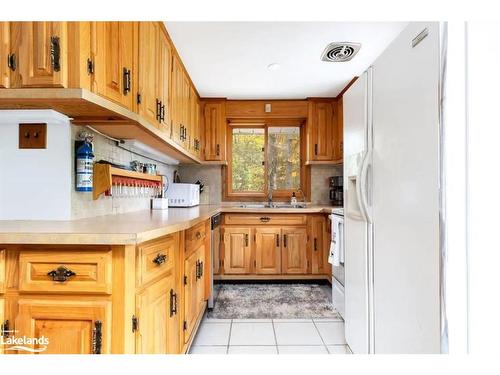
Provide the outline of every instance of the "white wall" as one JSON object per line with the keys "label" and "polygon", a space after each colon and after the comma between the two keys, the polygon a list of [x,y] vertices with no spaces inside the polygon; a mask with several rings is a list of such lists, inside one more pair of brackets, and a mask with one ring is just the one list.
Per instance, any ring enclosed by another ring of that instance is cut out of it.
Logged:
{"label": "white wall", "polygon": [[[0,220],[66,220],[71,218],[71,171],[72,167],[71,148],[71,131],[69,119],[65,116],[51,110],[2,110],[0,114]],[[19,123],[47,123],[47,149],[18,149],[18,133]]]}

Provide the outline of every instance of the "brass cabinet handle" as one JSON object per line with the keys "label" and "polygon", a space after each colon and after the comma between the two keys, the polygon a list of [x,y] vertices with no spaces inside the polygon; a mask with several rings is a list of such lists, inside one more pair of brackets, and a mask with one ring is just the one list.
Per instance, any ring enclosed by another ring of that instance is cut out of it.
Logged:
{"label": "brass cabinet handle", "polygon": [[249,245],[249,238],[248,234],[245,234],[245,246],[248,247]]}
{"label": "brass cabinet handle", "polygon": [[319,250],[317,248],[317,238],[314,238],[313,243],[314,241],[314,251],[315,251]]}
{"label": "brass cabinet handle", "polygon": [[76,273],[62,265],[58,267],[58,268],[47,273],[47,276],[51,277],[53,281],[58,282],[64,282],[68,280],[71,277],[76,275]]}
{"label": "brass cabinet handle", "polygon": [[101,354],[102,346],[102,322],[98,320],[96,320],[94,324],[94,327],[92,335],[92,350],[93,354]]}
{"label": "brass cabinet handle", "polygon": [[154,263],[159,266],[165,262],[167,258],[168,257],[164,254],[160,253],[151,261]]}
{"label": "brass cabinet handle", "polygon": [[161,122],[161,101],[158,99],[156,99],[156,120],[159,122]]}
{"label": "brass cabinet handle", "polygon": [[216,146],[216,155],[219,156],[220,156],[220,146],[218,143]]}
{"label": "brass cabinet handle", "polygon": [[8,61],[7,59],[8,65],[7,63],[8,67],[9,68],[13,71],[15,71],[17,67],[16,55],[14,54],[9,54],[8,57]]}
{"label": "brass cabinet handle", "polygon": [[283,246],[286,247],[287,247],[287,235],[285,235],[287,234],[283,235],[283,243],[284,241]]}
{"label": "brass cabinet handle", "polygon": [[316,144],[315,143],[314,148],[315,155],[318,155],[318,144]]}
{"label": "brass cabinet handle", "polygon": [[55,72],[59,72],[61,70],[60,59],[60,38],[56,36],[54,36],[50,38],[50,49],[51,63],[52,67]]}
{"label": "brass cabinet handle", "polygon": [[131,71],[125,67],[123,69],[123,94],[126,95],[131,91]]}
{"label": "brass cabinet handle", "polygon": [[176,314],[177,314],[177,295],[172,288],[171,290],[170,288],[170,317],[171,317]]}
{"label": "brass cabinet handle", "polygon": [[270,221],[272,219],[269,217],[260,217],[260,221],[266,223]]}
{"label": "brass cabinet handle", "polygon": [[277,234],[276,237],[276,247],[279,247],[280,245],[279,234]]}
{"label": "brass cabinet handle", "polygon": [[196,236],[196,240],[197,238],[198,240],[202,238],[201,233],[198,231],[195,236]]}

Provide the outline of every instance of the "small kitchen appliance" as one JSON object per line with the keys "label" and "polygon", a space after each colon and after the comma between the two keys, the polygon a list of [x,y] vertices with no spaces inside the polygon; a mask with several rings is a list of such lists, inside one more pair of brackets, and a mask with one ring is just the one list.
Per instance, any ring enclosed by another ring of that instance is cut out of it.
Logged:
{"label": "small kitchen appliance", "polygon": [[166,192],[166,196],[168,199],[168,203],[169,207],[190,207],[199,205],[200,201],[200,187],[198,184],[178,183],[173,183],[168,186]]}
{"label": "small kitchen appliance", "polygon": [[335,206],[343,206],[343,176],[334,176],[329,178],[330,184],[330,200],[332,205]]}

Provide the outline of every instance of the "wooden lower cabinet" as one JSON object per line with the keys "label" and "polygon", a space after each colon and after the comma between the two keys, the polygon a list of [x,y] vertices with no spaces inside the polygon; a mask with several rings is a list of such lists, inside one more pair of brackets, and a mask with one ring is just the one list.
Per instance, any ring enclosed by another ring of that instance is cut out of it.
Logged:
{"label": "wooden lower cabinet", "polygon": [[328,262],[329,247],[330,241],[330,234],[327,230],[328,223],[325,217],[321,215],[315,215],[310,217],[309,228],[311,247],[311,274],[331,274],[331,266]]}
{"label": "wooden lower cabinet", "polygon": [[[21,354],[33,352],[43,354],[177,354],[186,352],[203,315],[206,304],[210,257],[210,236],[204,236],[202,242],[187,252],[185,246],[185,230],[135,245],[0,245],[0,322],[3,326],[8,318],[10,330],[17,330],[14,336],[38,339],[48,338],[47,345],[42,341],[28,345],[28,350],[6,350],[6,346],[0,347],[5,353]],[[206,221],[201,228],[195,227],[195,239],[198,231],[208,232],[210,222]],[[185,274],[186,278],[185,286],[181,283]],[[45,257],[47,265],[42,262]]]}
{"label": "wooden lower cabinet", "polygon": [[[48,340],[46,346],[41,342],[34,345],[25,345],[41,354],[103,354],[110,353],[111,337],[111,302],[103,300],[82,300],[68,295],[68,299],[43,299],[39,297],[27,298],[21,298],[18,302],[19,312],[16,321],[16,336],[34,338],[40,340],[44,337]],[[18,353],[26,353],[24,350]]]}
{"label": "wooden lower cabinet", "polygon": [[264,228],[255,228],[255,274],[281,274],[281,228],[270,228],[264,227]]}
{"label": "wooden lower cabinet", "polygon": [[136,307],[138,323],[136,346],[136,353],[141,354],[175,354],[179,353],[179,328],[177,309],[177,292],[175,286],[175,275],[173,274],[168,277],[160,280],[145,289],[136,296]]}
{"label": "wooden lower cabinet", "polygon": [[224,274],[249,274],[251,271],[251,252],[252,248],[251,243],[251,228],[232,228],[225,227],[223,231],[224,251]]}
{"label": "wooden lower cabinet", "polygon": [[258,279],[298,279],[302,277],[310,279],[318,278],[326,280],[331,273],[331,268],[327,260],[330,238],[327,230],[328,225],[324,214],[269,214],[264,217],[257,214],[229,213],[224,215],[223,238],[223,244],[218,255],[223,261],[220,267],[215,266],[217,279],[250,279],[254,277]]}
{"label": "wooden lower cabinet", "polygon": [[187,344],[190,340],[200,314],[203,309],[205,298],[205,286],[203,274],[205,255],[205,246],[203,245],[189,255],[185,260],[184,265],[184,320],[183,324],[184,336],[184,344]]}
{"label": "wooden lower cabinet", "polygon": [[290,228],[282,228],[283,241],[282,252],[282,274],[306,274],[308,270],[307,247],[307,232],[306,228]]}

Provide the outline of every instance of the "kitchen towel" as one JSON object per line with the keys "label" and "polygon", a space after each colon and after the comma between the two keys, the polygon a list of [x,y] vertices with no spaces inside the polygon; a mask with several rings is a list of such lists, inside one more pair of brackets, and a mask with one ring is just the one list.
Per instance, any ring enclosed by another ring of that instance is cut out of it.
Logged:
{"label": "kitchen towel", "polygon": [[332,215],[332,238],[329,255],[328,262],[335,266],[339,266],[341,261],[340,257],[341,257],[340,251],[341,249],[341,237],[340,233],[341,229],[341,218],[335,215]]}

